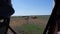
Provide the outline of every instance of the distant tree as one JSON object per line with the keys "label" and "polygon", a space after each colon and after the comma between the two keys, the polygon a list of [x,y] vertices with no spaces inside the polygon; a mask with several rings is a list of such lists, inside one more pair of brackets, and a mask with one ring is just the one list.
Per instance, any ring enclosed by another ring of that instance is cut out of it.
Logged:
{"label": "distant tree", "polygon": [[23,17],[27,22],[28,24],[29,20],[29,16],[23,16]]}
{"label": "distant tree", "polygon": [[27,20],[29,19],[29,16],[23,16],[24,19]]}
{"label": "distant tree", "polygon": [[30,18],[34,19],[37,19],[37,16],[33,16]]}

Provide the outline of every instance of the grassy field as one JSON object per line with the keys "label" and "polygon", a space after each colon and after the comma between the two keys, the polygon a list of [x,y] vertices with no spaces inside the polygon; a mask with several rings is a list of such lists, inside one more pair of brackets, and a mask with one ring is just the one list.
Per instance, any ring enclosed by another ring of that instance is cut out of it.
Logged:
{"label": "grassy field", "polygon": [[[48,15],[41,15],[39,16],[35,16],[38,18],[34,19],[30,17],[33,17],[31,16],[30,15],[28,20],[25,20],[25,18],[21,16],[17,16],[11,17],[11,19],[10,23],[11,21],[10,25],[17,33],[18,34],[43,34],[44,29],[47,23],[50,16]],[[9,33],[13,33],[10,31],[9,29]]]}

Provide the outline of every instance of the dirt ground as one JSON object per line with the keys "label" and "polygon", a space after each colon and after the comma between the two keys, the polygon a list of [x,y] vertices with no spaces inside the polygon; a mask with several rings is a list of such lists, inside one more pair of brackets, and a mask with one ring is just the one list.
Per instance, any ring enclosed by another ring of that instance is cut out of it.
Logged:
{"label": "dirt ground", "polygon": [[[10,25],[13,29],[14,30],[18,33],[14,28],[14,27],[19,26],[21,26],[27,23],[32,24],[40,25],[45,26],[46,26],[46,24],[48,20],[49,19],[41,19],[37,18],[35,19],[29,18],[29,20],[25,20],[25,18],[11,18],[10,23]],[[8,32],[11,34],[12,32],[9,30]]]}
{"label": "dirt ground", "polygon": [[30,18],[27,20],[26,20],[23,18],[11,18],[10,22],[10,26],[14,27],[15,26],[20,26],[26,23],[30,23],[31,25],[31,23],[39,25],[43,25],[47,23],[48,20],[46,19],[47,20],[43,19],[39,19],[39,18],[34,19]]}

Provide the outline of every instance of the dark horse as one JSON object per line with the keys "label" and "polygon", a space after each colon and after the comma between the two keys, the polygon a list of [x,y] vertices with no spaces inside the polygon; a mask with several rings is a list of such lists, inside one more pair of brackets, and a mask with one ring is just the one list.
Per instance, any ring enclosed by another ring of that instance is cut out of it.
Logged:
{"label": "dark horse", "polygon": [[13,8],[12,7],[11,0],[7,1],[9,0],[0,0],[0,16],[4,17],[9,16],[10,16],[15,12]]}
{"label": "dark horse", "polygon": [[60,0],[54,0],[55,4],[55,5],[52,11],[51,15],[49,19],[46,27],[43,33],[44,34],[58,34],[56,33],[60,31]]}
{"label": "dark horse", "polygon": [[[11,0],[0,0],[0,20],[3,19],[4,21],[2,23],[0,22],[0,34],[7,34],[8,28],[15,34],[17,33],[13,31],[13,30],[9,25],[11,15],[13,15],[15,11],[14,10],[11,3]],[[2,28],[2,29],[1,30],[1,28]]]}

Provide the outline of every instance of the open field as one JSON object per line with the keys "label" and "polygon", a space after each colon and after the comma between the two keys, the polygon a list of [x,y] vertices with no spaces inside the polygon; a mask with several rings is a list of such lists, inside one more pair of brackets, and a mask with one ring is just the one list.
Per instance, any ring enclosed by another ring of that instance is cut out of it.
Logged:
{"label": "open field", "polygon": [[[33,16],[29,16],[29,19],[27,21],[24,17],[20,16],[17,16],[11,17],[10,26],[19,34],[42,34],[45,27],[48,21],[49,17],[49,15],[43,15],[39,16],[35,16],[38,17],[36,19],[30,18]],[[9,33],[12,33],[10,30]]]}

